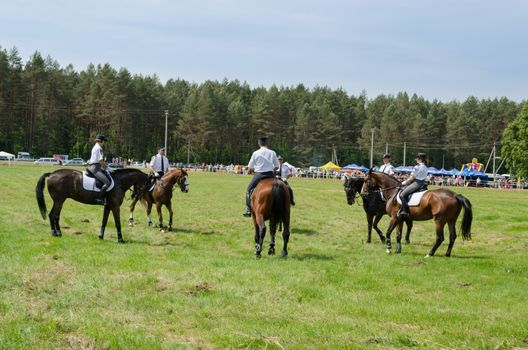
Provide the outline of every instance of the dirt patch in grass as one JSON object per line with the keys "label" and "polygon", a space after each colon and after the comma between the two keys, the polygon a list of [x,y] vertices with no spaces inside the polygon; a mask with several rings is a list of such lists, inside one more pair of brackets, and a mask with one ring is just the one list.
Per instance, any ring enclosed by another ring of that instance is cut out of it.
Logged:
{"label": "dirt patch in grass", "polygon": [[203,282],[198,284],[193,288],[185,290],[182,292],[184,295],[191,296],[196,296],[212,291],[212,287],[206,282]]}

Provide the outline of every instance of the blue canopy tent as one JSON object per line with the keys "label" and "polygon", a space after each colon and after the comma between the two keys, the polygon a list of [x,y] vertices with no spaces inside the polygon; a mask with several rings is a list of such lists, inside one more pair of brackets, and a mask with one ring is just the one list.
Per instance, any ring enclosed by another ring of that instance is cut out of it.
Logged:
{"label": "blue canopy tent", "polygon": [[428,167],[428,174],[429,174],[437,176],[435,175],[441,175],[440,171],[437,168],[433,167]]}
{"label": "blue canopy tent", "polygon": [[363,172],[367,172],[369,169],[367,167],[354,164],[350,164],[344,167],[343,168],[343,169],[354,170],[362,171]]}
{"label": "blue canopy tent", "polygon": [[397,167],[393,170],[397,173],[411,173],[413,171],[413,167],[411,166],[400,166],[398,167]]}
{"label": "blue canopy tent", "polygon": [[479,177],[482,182],[482,184],[486,184],[488,181],[488,175],[482,172],[476,170],[470,169],[472,170],[465,169],[461,171],[460,170],[459,175],[467,179],[474,181]]}

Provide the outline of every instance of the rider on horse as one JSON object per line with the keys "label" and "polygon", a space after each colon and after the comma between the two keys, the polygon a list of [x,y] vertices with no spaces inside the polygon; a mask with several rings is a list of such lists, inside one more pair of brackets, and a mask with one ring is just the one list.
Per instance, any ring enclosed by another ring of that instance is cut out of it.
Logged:
{"label": "rider on horse", "polygon": [[87,163],[90,166],[86,169],[93,174],[95,178],[103,183],[103,185],[100,190],[100,198],[96,199],[97,204],[106,205],[106,190],[111,185],[111,181],[107,174],[105,169],[107,165],[104,159],[103,149],[102,147],[107,139],[103,134],[98,134],[95,139],[96,143],[93,147],[91,152],[91,156]]}
{"label": "rider on horse", "polygon": [[274,170],[280,167],[279,161],[275,152],[267,148],[268,141],[268,137],[258,137],[258,143],[261,149],[254,151],[248,164],[249,172],[254,172],[254,175],[250,183],[247,188],[246,195],[246,211],[242,214],[246,217],[251,217],[251,193],[261,180],[265,178],[274,178]]}
{"label": "rider on horse", "polygon": [[389,153],[385,153],[387,154],[384,154],[383,159],[384,164],[380,166],[379,171],[385,173],[389,175],[394,176],[395,172],[394,173],[394,168],[391,163],[391,156]]}
{"label": "rider on horse", "polygon": [[278,158],[280,165],[280,177],[282,181],[286,184],[289,190],[291,199],[291,205],[294,206],[295,204],[293,197],[293,192],[291,187],[287,181],[288,178],[291,177],[291,166],[283,161],[283,158],[279,155]]}
{"label": "rider on horse", "polygon": [[402,202],[401,209],[399,213],[399,218],[407,218],[409,214],[408,200],[413,193],[418,191],[424,186],[428,171],[426,164],[426,153],[418,153],[415,160],[418,164],[414,168],[412,172],[410,177],[406,180],[402,182],[403,187],[409,184],[401,193],[400,196]]}
{"label": "rider on horse", "polygon": [[149,165],[149,169],[152,177],[160,179],[169,169],[169,163],[168,159],[165,155],[165,147],[159,147],[157,154],[152,157]]}

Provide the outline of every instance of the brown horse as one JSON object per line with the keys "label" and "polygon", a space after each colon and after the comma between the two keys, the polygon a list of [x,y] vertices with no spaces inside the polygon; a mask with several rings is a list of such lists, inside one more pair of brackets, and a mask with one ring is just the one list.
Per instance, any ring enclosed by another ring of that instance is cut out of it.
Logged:
{"label": "brown horse", "polygon": [[[362,196],[363,208],[366,214],[368,226],[368,230],[367,243],[371,243],[371,236],[373,227],[381,241],[385,243],[385,237],[380,229],[379,230],[378,224],[382,217],[387,214],[386,207],[387,200],[377,188],[376,191],[370,192],[366,195]],[[344,188],[346,195],[348,204],[353,205],[356,200],[356,196],[360,195],[364,182],[364,178],[354,177],[350,177],[347,175],[344,179]],[[412,220],[406,219],[406,223],[407,229],[405,239],[406,243],[410,243],[410,234],[413,224]]]}
{"label": "brown horse", "polygon": [[[449,257],[456,238],[456,222],[462,208],[464,208],[464,214],[461,227],[463,239],[471,239],[472,206],[469,200],[463,196],[446,189],[439,189],[426,192],[421,199],[418,206],[410,207],[409,219],[421,221],[433,219],[435,223],[436,233],[436,241],[431,250],[425,257],[430,257],[434,255],[437,249],[444,240],[444,228],[447,223],[450,233],[450,239],[448,248],[446,254]],[[372,168],[366,177],[362,190],[362,194],[366,194],[374,191],[377,186],[386,194],[386,198],[390,198],[387,202],[386,207],[387,213],[392,217],[387,230],[386,236],[387,252],[390,253],[392,248],[390,236],[395,227],[399,228],[397,239],[397,253],[401,253],[401,230],[403,222],[397,215],[400,206],[397,202],[396,196],[399,192],[400,182],[387,174],[372,171]]]}
{"label": "brown horse", "polygon": [[[47,185],[49,194],[53,200],[53,207],[49,214],[50,223],[53,236],[61,236],[61,232],[59,223],[60,215],[63,204],[67,198],[71,198],[76,201],[87,204],[96,204],[96,199],[100,198],[100,192],[90,191],[83,188],[82,179],[82,173],[75,170],[65,169],[61,169],[53,172],[43,174],[38,180],[36,188],[36,196],[42,217],[45,219],[46,207],[43,191],[46,181],[48,177]],[[115,182],[114,188],[106,193],[107,201],[104,207],[103,218],[99,236],[100,240],[104,238],[104,233],[110,211],[112,211],[114,218],[117,231],[118,243],[124,243],[121,232],[120,215],[120,207],[123,201],[126,191],[133,186],[135,191],[144,186],[148,179],[148,175],[141,171],[136,169],[119,169],[112,172],[111,175]]]}
{"label": "brown horse", "polygon": [[260,259],[264,239],[266,231],[265,221],[270,220],[270,231],[271,239],[268,254],[275,255],[275,234],[277,229],[277,225],[283,225],[283,249],[281,255],[284,257],[288,255],[287,246],[290,233],[290,214],[291,200],[289,190],[285,183],[278,179],[271,178],[267,178],[260,181],[252,193],[252,215],[255,231],[255,256]]}
{"label": "brown horse", "polygon": [[186,171],[182,169],[173,169],[163,175],[160,180],[156,182],[154,188],[150,193],[148,190],[148,185],[146,186],[134,196],[130,205],[130,210],[129,225],[132,226],[134,225],[133,213],[135,208],[136,203],[140,200],[143,206],[146,208],[148,217],[148,225],[152,227],[151,212],[153,204],[156,204],[157,213],[158,213],[160,231],[163,231],[162,216],[162,206],[165,205],[169,212],[169,220],[168,231],[172,231],[173,213],[171,201],[173,193],[173,188],[176,183],[178,184],[182,192],[187,193],[189,189],[188,175]]}

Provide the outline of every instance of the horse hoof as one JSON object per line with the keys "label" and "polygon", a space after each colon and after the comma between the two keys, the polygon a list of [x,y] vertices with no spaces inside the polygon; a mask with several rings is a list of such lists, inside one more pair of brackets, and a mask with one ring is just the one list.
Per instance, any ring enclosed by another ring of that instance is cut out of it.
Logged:
{"label": "horse hoof", "polygon": [[125,242],[122,238],[118,238],[118,243],[120,244],[124,244]]}
{"label": "horse hoof", "polygon": [[168,230],[168,232],[172,232],[173,231],[172,227],[169,227]]}
{"label": "horse hoof", "polygon": [[152,222],[148,222],[148,227],[152,227]]}
{"label": "horse hoof", "polygon": [[428,254],[424,256],[426,257],[424,258],[430,258],[433,256],[429,254]]}
{"label": "horse hoof", "polygon": [[409,240],[405,240],[406,245],[407,244],[410,244],[412,242]]}
{"label": "horse hoof", "polygon": [[164,233],[167,232],[163,229],[160,229],[161,234],[162,233]]}
{"label": "horse hoof", "polygon": [[365,242],[367,243],[371,243],[371,240],[370,239]]}
{"label": "horse hoof", "polygon": [[381,237],[380,239],[382,243],[385,243],[386,241],[385,237]]}
{"label": "horse hoof", "polygon": [[281,253],[282,258],[283,257],[286,257],[288,254],[288,252],[283,250]]}
{"label": "horse hoof", "polygon": [[275,250],[273,249],[271,249],[268,251],[268,255],[275,255]]}
{"label": "horse hoof", "polygon": [[134,223],[133,222],[129,222],[129,227],[133,227],[134,225]]}
{"label": "horse hoof", "polygon": [[104,239],[104,235],[98,235],[98,237],[101,241],[102,240]]}
{"label": "horse hoof", "polygon": [[259,259],[261,258],[261,254],[256,252],[255,255],[256,258]]}
{"label": "horse hoof", "polygon": [[386,249],[386,253],[389,254],[391,254],[391,249]]}

